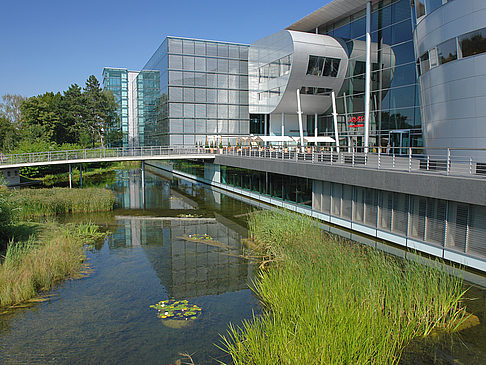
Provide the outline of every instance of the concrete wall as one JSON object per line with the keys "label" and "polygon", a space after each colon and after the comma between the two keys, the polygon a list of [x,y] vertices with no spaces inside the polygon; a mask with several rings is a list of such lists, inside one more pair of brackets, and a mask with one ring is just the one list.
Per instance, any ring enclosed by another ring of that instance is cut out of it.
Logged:
{"label": "concrete wall", "polygon": [[20,183],[19,169],[17,168],[11,168],[13,169],[8,169],[2,170],[3,176],[7,185],[8,186],[12,186],[19,185]]}

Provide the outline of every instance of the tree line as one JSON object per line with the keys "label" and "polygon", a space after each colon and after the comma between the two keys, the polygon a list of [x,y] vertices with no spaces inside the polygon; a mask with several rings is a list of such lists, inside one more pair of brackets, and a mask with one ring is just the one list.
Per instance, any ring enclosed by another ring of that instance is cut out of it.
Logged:
{"label": "tree line", "polygon": [[0,104],[0,153],[15,153],[32,152],[61,149],[89,148],[98,146],[119,145],[122,139],[116,101],[111,91],[103,91],[96,77],[91,75],[87,80],[83,89],[76,84],[72,84],[67,90],[61,93],[47,92],[43,94],[26,98],[19,95],[4,95]]}

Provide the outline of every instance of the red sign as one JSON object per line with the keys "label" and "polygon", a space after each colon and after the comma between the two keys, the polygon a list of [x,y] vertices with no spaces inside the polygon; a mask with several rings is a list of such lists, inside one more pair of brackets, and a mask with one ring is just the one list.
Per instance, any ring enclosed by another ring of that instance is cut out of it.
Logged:
{"label": "red sign", "polygon": [[364,116],[356,116],[358,117],[353,117],[349,118],[348,122],[350,128],[355,128],[364,127]]}

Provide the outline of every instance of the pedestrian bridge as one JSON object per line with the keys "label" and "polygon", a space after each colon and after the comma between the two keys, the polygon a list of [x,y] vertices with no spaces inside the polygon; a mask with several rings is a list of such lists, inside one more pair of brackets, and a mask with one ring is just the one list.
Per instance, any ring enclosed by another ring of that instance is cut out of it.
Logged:
{"label": "pedestrian bridge", "polygon": [[71,164],[109,162],[130,161],[159,160],[182,159],[214,159],[215,155],[208,150],[201,148],[186,148],[153,146],[151,147],[127,148],[106,148],[75,150],[39,152],[18,154],[0,155],[0,170],[7,169],[27,167]]}

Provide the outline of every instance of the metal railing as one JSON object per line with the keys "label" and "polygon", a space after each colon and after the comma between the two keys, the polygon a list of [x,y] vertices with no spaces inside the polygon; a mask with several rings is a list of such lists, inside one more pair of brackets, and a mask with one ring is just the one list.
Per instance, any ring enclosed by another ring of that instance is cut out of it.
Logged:
{"label": "metal railing", "polygon": [[447,148],[443,149],[428,149],[426,154],[423,148],[414,148],[410,147],[400,148],[389,147],[372,149],[368,152],[354,148],[343,148],[329,147],[324,149],[315,147],[302,149],[292,148],[243,148],[239,149],[233,148],[220,150],[219,153],[235,156],[284,160],[316,164],[337,165],[345,167],[353,167],[370,168],[380,170],[393,170],[405,172],[442,174],[453,176],[486,177],[486,149]]}
{"label": "metal railing", "polygon": [[66,161],[66,163],[82,160],[90,160],[138,157],[150,157],[174,155],[175,156],[197,154],[208,154],[209,150],[201,148],[173,147],[149,146],[150,147],[127,148],[104,148],[76,150],[54,151],[40,152],[17,154],[7,154],[9,155],[0,154],[0,166],[5,165],[11,165],[47,163],[58,161]]}
{"label": "metal railing", "polygon": [[428,149],[426,154],[423,148],[395,148],[391,147],[381,148],[370,148],[368,152],[354,148],[341,147],[311,148],[298,149],[294,147],[290,148],[279,147],[239,148],[234,147],[214,148],[192,147],[171,147],[150,146],[134,148],[106,148],[42,152],[4,155],[0,154],[0,166],[11,165],[23,165],[48,163],[56,161],[68,163],[74,163],[81,160],[91,160],[125,158],[133,157],[139,159],[146,157],[168,156],[195,155],[228,155],[248,158],[273,159],[348,167],[370,168],[380,170],[392,170],[408,172],[441,174],[455,176],[486,177],[486,149],[449,148],[445,149]]}

